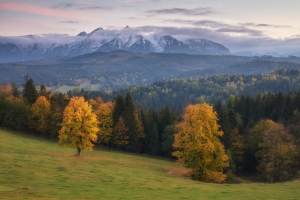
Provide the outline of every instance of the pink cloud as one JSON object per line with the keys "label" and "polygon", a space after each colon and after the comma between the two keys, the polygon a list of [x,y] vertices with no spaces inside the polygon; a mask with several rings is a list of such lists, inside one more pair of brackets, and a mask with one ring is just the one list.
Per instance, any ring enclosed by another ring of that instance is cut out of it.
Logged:
{"label": "pink cloud", "polygon": [[81,16],[78,12],[79,11],[74,12],[70,11],[66,11],[58,10],[50,8],[37,6],[35,5],[13,4],[7,3],[9,4],[4,3],[0,3],[0,10],[15,11],[23,12],[28,13],[40,15],[42,15],[54,17],[65,18],[84,19],[90,20],[94,20],[96,19]]}

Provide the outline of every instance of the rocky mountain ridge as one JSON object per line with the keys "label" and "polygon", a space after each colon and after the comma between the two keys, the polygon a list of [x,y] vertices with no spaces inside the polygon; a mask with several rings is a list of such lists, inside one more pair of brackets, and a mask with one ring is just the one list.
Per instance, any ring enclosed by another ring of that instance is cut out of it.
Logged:
{"label": "rocky mountain ridge", "polygon": [[18,36],[10,37],[0,36],[0,62],[16,62],[41,59],[53,57],[71,57],[94,52],[108,52],[118,50],[123,50],[136,53],[150,53],[154,52],[163,53],[183,53],[190,54],[213,55],[230,55],[231,53],[229,49],[220,44],[204,39],[190,39],[183,41],[178,40],[170,35],[165,35],[161,36],[154,34],[145,36],[137,33],[127,26],[119,32],[115,32],[101,28],[98,28],[89,33],[83,31],[76,36],[71,36],[63,34],[50,34],[36,35]]}

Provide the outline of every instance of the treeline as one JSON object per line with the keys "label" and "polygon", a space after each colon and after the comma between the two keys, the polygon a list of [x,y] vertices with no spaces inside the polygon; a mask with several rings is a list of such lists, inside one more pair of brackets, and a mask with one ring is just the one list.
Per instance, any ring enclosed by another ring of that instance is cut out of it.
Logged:
{"label": "treeline", "polygon": [[38,91],[34,84],[34,82],[31,78],[25,77],[25,83],[23,87],[22,95],[18,90],[17,85],[14,83],[10,85],[0,85],[0,126],[5,128],[9,128],[15,130],[27,132],[31,132],[42,135],[47,138],[57,138],[61,123],[64,109],[67,105],[69,101],[69,96],[61,93],[57,94],[47,91],[45,86],[41,85]]}
{"label": "treeline", "polygon": [[151,84],[158,81],[167,80],[177,78],[192,79],[225,74],[245,74],[243,75],[269,73],[276,69],[288,68],[291,69],[300,69],[300,58],[296,57],[277,58],[267,57],[255,57],[225,56],[179,54],[173,53],[165,53],[137,54],[124,51],[116,51],[114,52],[97,52],[71,58],[52,58],[35,61],[29,61],[18,63],[0,63],[0,72],[2,76],[0,80],[0,84],[14,81],[19,84],[22,84],[22,78],[27,72],[34,79],[37,84],[45,83],[49,87],[53,87],[58,88],[62,86],[80,86],[80,82],[85,81],[90,83],[81,85],[87,90],[97,87],[100,90],[117,90],[131,87],[135,85],[140,85]]}
{"label": "treeline", "polygon": [[[133,87],[129,90],[135,103],[144,109],[161,109],[164,105],[168,105],[172,109],[182,112],[187,105],[206,102],[211,104],[215,104],[220,100],[223,104],[226,102],[230,95],[240,96],[244,95],[244,96],[248,95],[252,97],[255,97],[257,93],[266,94],[270,92],[273,93],[280,93],[287,94],[290,92],[299,90],[300,82],[300,74],[299,70],[293,69],[279,69],[269,74],[251,75],[226,75],[210,76],[205,78],[189,80],[183,79],[176,79],[168,81],[161,81],[150,85]],[[80,95],[87,95],[94,98],[94,97],[101,96],[106,101],[111,99],[118,94],[126,95],[127,90],[122,90],[105,92],[101,91],[87,91],[81,90]],[[71,90],[68,94],[72,94]]]}
{"label": "treeline", "polygon": [[296,92],[291,92],[286,95],[281,93],[275,94],[269,93],[264,95],[258,94],[253,98],[248,95],[239,97],[230,96],[226,104],[222,105],[220,101],[214,106],[218,116],[220,126],[224,134],[221,140],[227,150],[227,154],[231,159],[230,168],[230,172],[244,174],[253,174],[257,175],[258,180],[262,180],[272,182],[285,181],[297,176],[297,172],[300,167],[299,157],[300,155],[300,91]]}
{"label": "treeline", "polygon": [[[105,102],[100,98],[91,98],[85,96],[86,101],[91,105],[99,123],[98,139],[95,144],[105,145],[109,148],[113,148],[130,152],[150,154],[150,155],[170,157],[172,150],[174,126],[177,122],[178,118],[174,111],[167,106],[158,111],[137,109],[133,101],[129,92],[124,97],[119,95],[110,101]],[[21,96],[15,84],[0,86],[0,126],[5,128],[32,133],[48,138],[57,140],[59,131],[63,120],[64,111],[70,100],[71,96],[65,94],[48,92],[43,84],[37,89],[34,85],[33,80],[25,76],[25,82]]]}
{"label": "treeline", "polygon": [[[3,77],[0,81],[0,83],[5,83],[12,80],[16,81],[18,84],[22,84],[22,76],[27,73],[31,75],[37,84],[45,83],[49,86],[59,86],[66,85],[73,86],[78,85],[78,79],[88,79],[92,84],[96,84],[101,90],[108,89],[116,90],[122,88],[127,88],[136,85],[140,85],[152,83],[158,80],[168,79],[177,77],[182,73],[192,69],[207,68],[217,68],[223,66],[228,66],[253,60],[254,58],[247,57],[227,56],[193,55],[185,54],[163,53],[137,54],[124,51],[117,51],[113,52],[97,52],[71,58],[59,59],[55,59],[51,62],[52,59],[46,59],[42,61],[36,61],[17,63],[8,63],[0,64],[0,72]],[[291,58],[287,60],[292,62]],[[300,62],[297,58],[296,62]]]}
{"label": "treeline", "polygon": [[[300,166],[300,110],[300,91],[286,93],[276,93],[259,94],[255,96],[245,95],[239,96],[229,95],[226,101],[218,101],[214,106],[220,127],[224,134],[220,139],[225,148],[230,164],[227,170],[227,181],[234,181],[234,174],[253,174],[260,180],[264,181],[275,182],[289,180],[297,176],[297,171]],[[177,133],[178,123],[182,121],[179,112],[175,112],[168,106],[164,106],[160,109],[144,109],[136,104],[128,90],[125,95],[117,95],[109,101],[104,101],[98,97],[92,98],[85,94],[84,98],[92,108],[93,112],[97,117],[99,129],[96,144],[124,151],[167,157],[172,157],[174,139],[174,134]],[[15,84],[0,86],[0,126],[3,127],[37,134],[47,138],[57,139],[63,119],[64,111],[70,100],[71,95],[63,94],[56,94],[46,90],[45,86],[41,85],[38,89],[34,86],[33,80],[26,77],[21,96]],[[278,76],[268,75],[269,79],[281,76],[279,72]],[[294,72],[295,80],[300,76]],[[289,70],[283,73],[291,73]]]}

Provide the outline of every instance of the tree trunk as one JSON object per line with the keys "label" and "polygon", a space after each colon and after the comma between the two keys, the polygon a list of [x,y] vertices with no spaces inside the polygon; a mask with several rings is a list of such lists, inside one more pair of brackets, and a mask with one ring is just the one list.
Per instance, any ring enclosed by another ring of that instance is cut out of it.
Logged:
{"label": "tree trunk", "polygon": [[81,148],[77,147],[77,153],[78,154],[74,155],[79,157],[81,152]]}

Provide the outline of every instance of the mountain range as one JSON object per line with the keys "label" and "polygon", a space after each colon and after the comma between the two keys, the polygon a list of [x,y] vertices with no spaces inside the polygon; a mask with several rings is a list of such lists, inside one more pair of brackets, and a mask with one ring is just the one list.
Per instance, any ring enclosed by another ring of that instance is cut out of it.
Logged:
{"label": "mountain range", "polygon": [[237,56],[254,57],[271,57],[269,56],[274,57],[288,57],[293,56],[300,57],[300,52],[296,52],[283,54],[280,54],[276,52],[268,52],[262,53],[247,51],[242,51],[238,52],[235,52],[231,54]]}
{"label": "mountain range", "polygon": [[162,36],[154,34],[148,35],[143,35],[136,33],[130,28],[128,26],[119,32],[113,32],[99,27],[90,33],[82,32],[75,36],[71,36],[64,34],[46,34],[40,35],[12,36],[0,36],[0,62],[17,62],[31,60],[35,60],[53,57],[71,57],[94,52],[108,52],[118,50],[123,50],[136,53],[141,53],[145,54],[154,52],[163,53],[183,53],[190,54],[213,55],[231,55],[230,50],[221,44],[216,43],[205,39],[189,39],[181,41],[169,35],[162,35]]}

